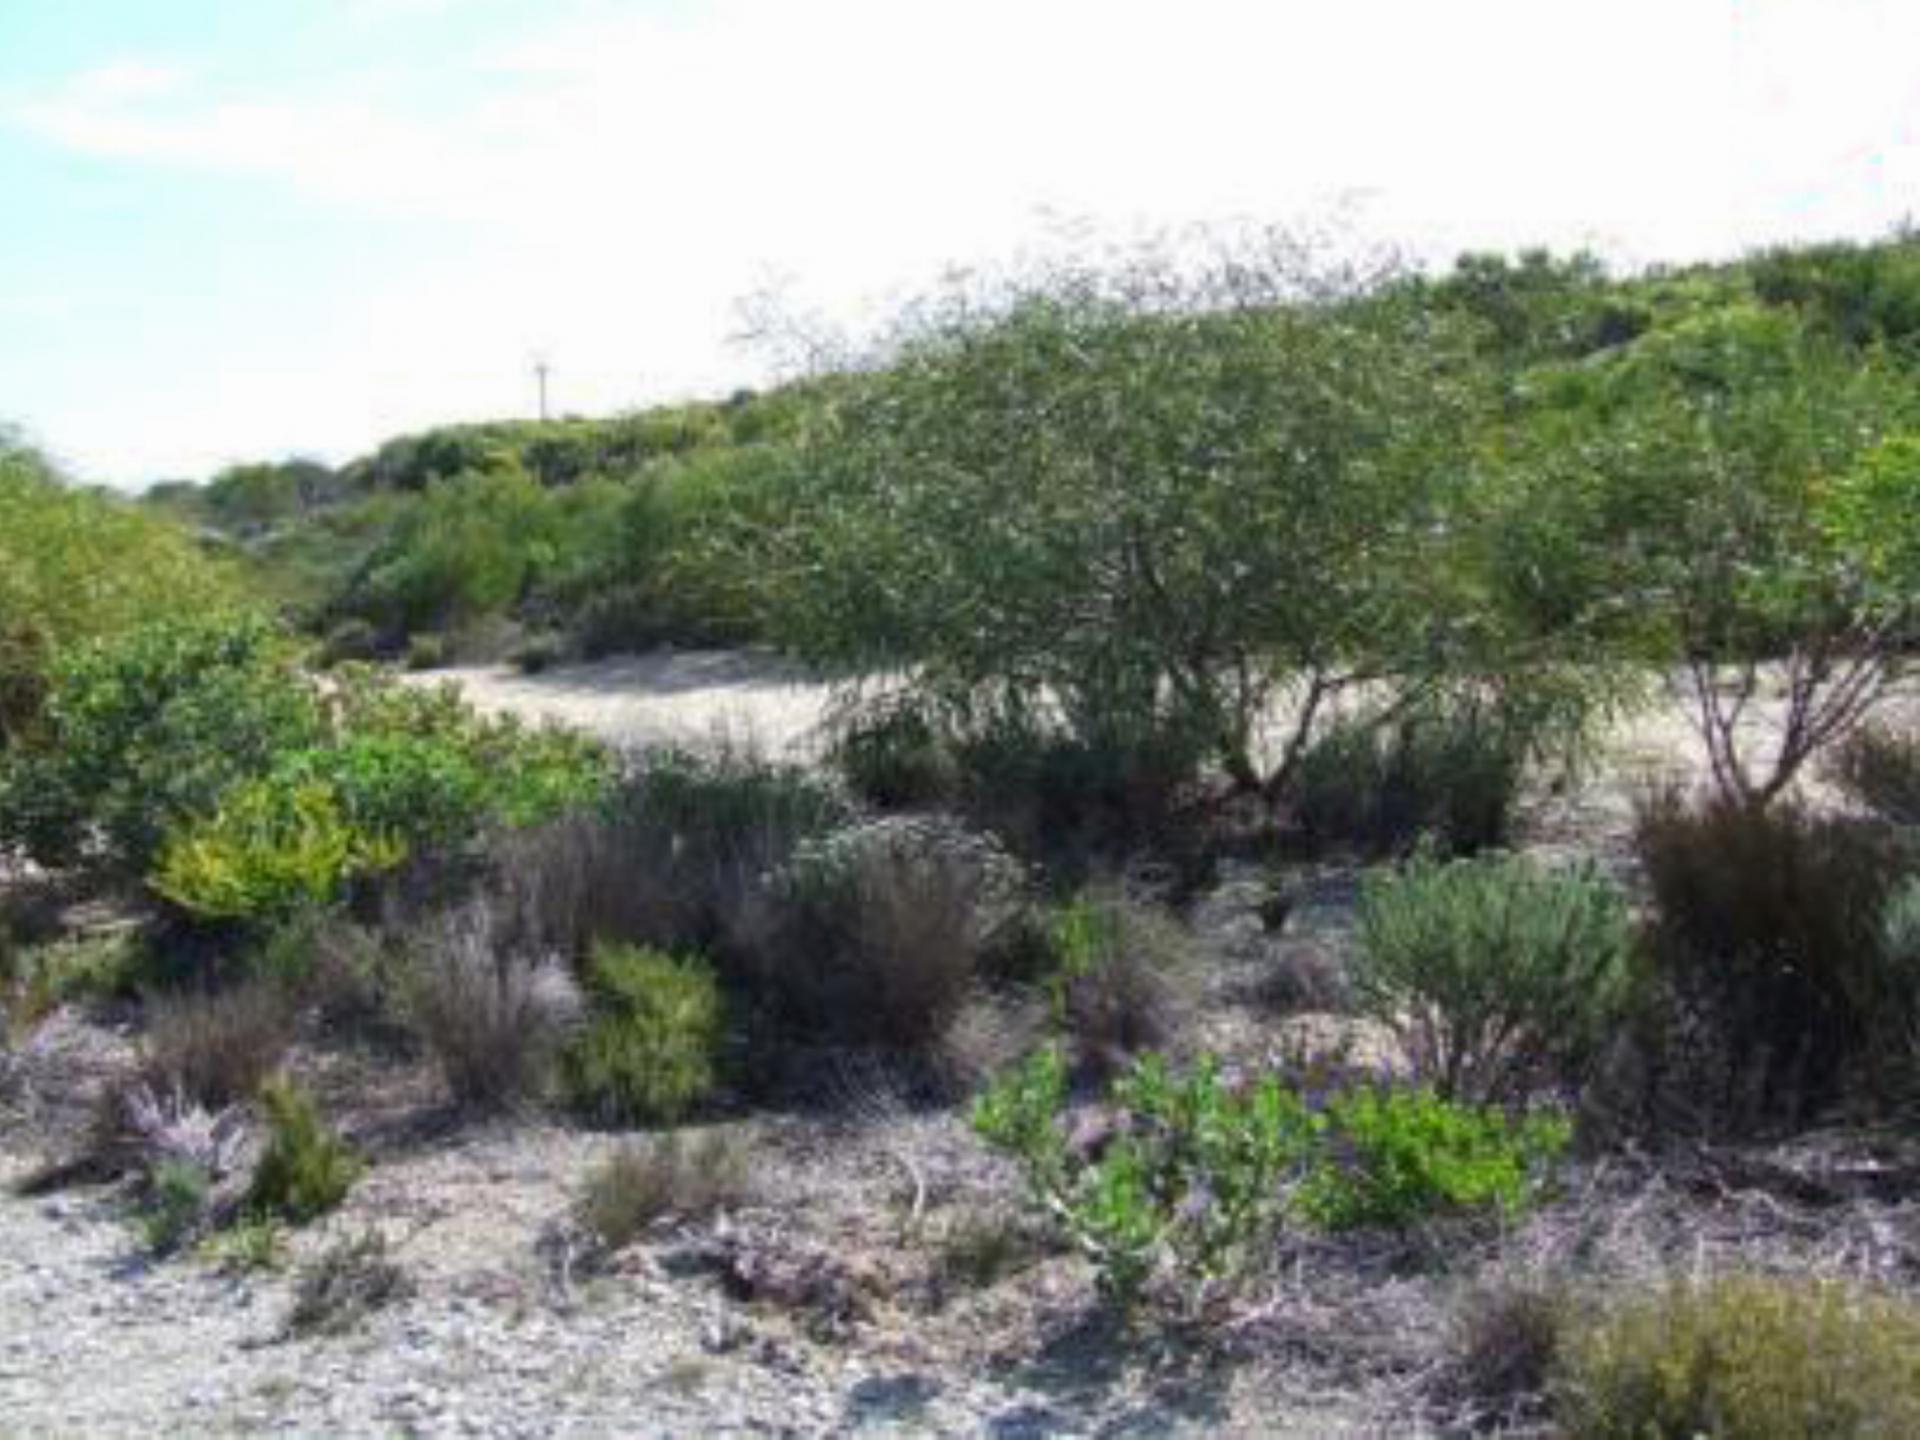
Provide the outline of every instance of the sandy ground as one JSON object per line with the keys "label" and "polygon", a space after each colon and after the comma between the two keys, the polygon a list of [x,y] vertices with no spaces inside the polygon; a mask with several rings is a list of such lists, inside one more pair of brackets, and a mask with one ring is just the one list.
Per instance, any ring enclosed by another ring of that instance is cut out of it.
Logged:
{"label": "sandy ground", "polygon": [[665,650],[562,667],[531,676],[507,666],[459,667],[412,676],[413,683],[456,683],[475,706],[489,713],[511,712],[531,721],[551,721],[580,728],[622,748],[662,743],[703,743],[721,739],[752,743],[770,753],[800,757],[817,754],[829,708],[829,689],[797,666],[776,656],[753,652]]}

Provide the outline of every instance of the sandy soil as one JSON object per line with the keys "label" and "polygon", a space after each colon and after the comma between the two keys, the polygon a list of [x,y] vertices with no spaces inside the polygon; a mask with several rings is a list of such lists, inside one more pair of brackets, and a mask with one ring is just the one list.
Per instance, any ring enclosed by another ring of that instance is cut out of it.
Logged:
{"label": "sandy soil", "polygon": [[753,652],[666,650],[556,668],[531,676],[507,666],[460,667],[412,676],[414,684],[455,683],[479,709],[491,713],[510,712],[535,722],[548,720],[580,728],[622,748],[661,743],[702,743],[721,738],[754,744],[773,754],[804,756],[817,752],[829,707],[829,690],[799,667],[776,656]]}

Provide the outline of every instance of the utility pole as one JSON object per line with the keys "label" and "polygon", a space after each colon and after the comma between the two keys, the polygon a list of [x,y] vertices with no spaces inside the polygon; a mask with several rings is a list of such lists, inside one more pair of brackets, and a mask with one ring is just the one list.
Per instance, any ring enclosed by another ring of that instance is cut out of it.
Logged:
{"label": "utility pole", "polygon": [[538,407],[539,419],[544,422],[548,419],[548,379],[551,367],[549,361],[542,355],[534,361],[533,368],[537,379],[538,391]]}

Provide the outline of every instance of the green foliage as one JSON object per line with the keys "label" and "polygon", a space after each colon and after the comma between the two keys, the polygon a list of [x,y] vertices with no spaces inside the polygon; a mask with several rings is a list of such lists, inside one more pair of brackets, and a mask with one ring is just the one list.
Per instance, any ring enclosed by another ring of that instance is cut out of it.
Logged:
{"label": "green foliage", "polygon": [[640,947],[603,945],[593,954],[586,980],[591,1009],[585,1030],[562,1052],[564,1085],[577,1106],[607,1124],[676,1121],[708,1096],[716,1081],[716,1061],[725,1031],[724,1003],[709,966]]}
{"label": "green foliage", "polygon": [[1541,1175],[1570,1142],[1572,1126],[1561,1116],[1543,1113],[1514,1120],[1501,1110],[1453,1103],[1426,1089],[1408,1090],[1363,1087],[1330,1099],[1324,1112],[1332,1155],[1306,1179],[1296,1199],[1302,1215],[1335,1231],[1363,1227],[1399,1228],[1429,1217],[1492,1208],[1509,1217],[1524,1209],[1536,1193]]}
{"label": "green foliage", "polygon": [[141,1212],[141,1227],[148,1248],[157,1254],[169,1254],[177,1249],[205,1223],[211,1195],[211,1180],[205,1170],[190,1161],[170,1159],[159,1163],[152,1172]]}
{"label": "green foliage", "polygon": [[20,850],[44,865],[58,865],[85,858],[116,874],[132,876],[146,871],[172,826],[215,810],[230,786],[265,774],[281,754],[319,740],[324,722],[313,686],[298,673],[286,641],[275,626],[258,616],[240,614],[155,622],[65,651],[52,671],[42,742],[11,757],[0,775],[0,847]]}
{"label": "green foliage", "polygon": [[1567,1143],[1567,1122],[1545,1114],[1515,1121],[1498,1111],[1454,1104],[1426,1092],[1356,1090],[1317,1108],[1274,1078],[1229,1082],[1211,1059],[1180,1076],[1157,1056],[1145,1056],[1113,1084],[1105,1112],[1068,1128],[1063,1122],[1069,1071],[1060,1050],[1047,1046],[997,1082],[977,1100],[971,1120],[979,1135],[1020,1163],[1031,1199],[1095,1265],[1105,1294],[1130,1306],[1157,1272],[1180,1284],[1229,1278],[1255,1240],[1291,1215],[1334,1228],[1405,1225],[1429,1217],[1494,1207],[1512,1214],[1533,1198],[1540,1173]]}
{"label": "green foliage", "polygon": [[[1721,793],[1745,802],[1765,804],[1783,792],[1809,758],[1860,720],[1884,693],[1920,623],[1915,557],[1920,555],[1920,468],[1911,463],[1915,405],[1911,380],[1882,357],[1857,355],[1809,333],[1789,312],[1729,303],[1658,329],[1601,362],[1540,374],[1489,481],[1481,571],[1508,611],[1532,617],[1535,628],[1584,637],[1590,652],[1685,669],[1691,710]],[[1761,769],[1737,722],[1758,691],[1766,665],[1779,665],[1789,684],[1787,715]]]}
{"label": "green foliage", "polygon": [[1886,345],[1911,358],[1920,342],[1920,246],[1909,233],[1889,242],[1868,246],[1843,243],[1774,250],[1752,258],[1748,263],[1753,292],[1768,303],[1795,307],[1812,327],[1854,346]]}
{"label": "green foliage", "polygon": [[1526,728],[1497,713],[1497,707],[1426,705],[1392,719],[1364,715],[1337,721],[1303,754],[1286,792],[1294,821],[1315,844],[1346,844],[1372,855],[1403,853],[1422,840],[1457,855],[1500,846],[1509,839],[1529,745]]}
{"label": "green foliage", "polygon": [[1696,1100],[1735,1124],[1795,1124],[1815,1118],[1843,1099],[1871,1108],[1897,1093],[1910,1067],[1920,1003],[1911,968],[1885,950],[1883,926],[1890,899],[1914,866],[1911,853],[1883,828],[1857,820],[1820,817],[1792,804],[1761,811],[1719,800],[1692,808],[1670,794],[1643,805],[1634,840],[1654,903],[1648,946],[1657,973],[1684,1012],[1702,1029],[1692,1048],[1710,1045],[1729,1068],[1716,1094],[1688,1081]]}
{"label": "green foliage", "polygon": [[610,765],[599,746],[557,730],[530,730],[511,720],[482,720],[448,691],[423,694],[352,673],[333,698],[334,736],[330,743],[290,750],[277,757],[267,776],[234,787],[211,815],[180,825],[170,834],[149,882],[159,894],[199,917],[266,921],[333,901],[355,879],[391,870],[412,855],[461,853],[491,825],[531,825],[602,796]]}
{"label": "green foliage", "polygon": [[349,880],[395,867],[407,852],[395,838],[357,828],[344,816],[334,792],[321,783],[283,784],[271,779],[244,783],[230,792],[213,816],[176,832],[164,845],[148,882],[157,894],[195,915],[211,919],[276,920],[335,900]]}
{"label": "green foliage", "polygon": [[102,494],[68,488],[45,460],[0,431],[0,751],[36,735],[55,657],[67,649],[120,635],[168,612],[197,613],[233,605],[243,597],[234,571],[206,557],[174,522]]}
{"label": "green foliage", "polygon": [[1212,756],[1244,784],[1256,782],[1252,727],[1268,700],[1287,685],[1417,665],[1444,611],[1418,592],[1436,574],[1434,513],[1472,400],[1445,326],[1385,299],[1370,304],[1288,263],[1257,254],[1193,279],[1151,259],[1112,275],[1068,268],[994,297],[955,292],[909,312],[902,338],[805,435],[804,496],[775,536],[770,570],[781,636],[808,658],[849,673],[905,673],[930,710],[964,733],[1056,713],[1067,737],[1117,754],[1170,750],[1182,775]]}
{"label": "green foliage", "polygon": [[835,740],[831,761],[855,794],[879,809],[890,810],[947,804],[958,796],[961,780],[951,748],[925,713],[909,702],[875,706],[851,716]]}
{"label": "green foliage", "polygon": [[1591,870],[1548,871],[1518,856],[1441,862],[1423,855],[1398,870],[1371,875],[1363,886],[1352,987],[1361,1010],[1396,1030],[1418,1073],[1444,1097],[1515,1101],[1546,1085],[1577,1085],[1627,1010],[1634,937],[1624,897]]}
{"label": "green foliage", "polygon": [[363,1165],[340,1138],[325,1127],[311,1098],[291,1081],[281,1078],[267,1081],[258,1091],[268,1127],[267,1143],[257,1163],[247,1195],[248,1207],[255,1215],[279,1217],[293,1224],[304,1224],[338,1207],[363,1172]]}
{"label": "green foliage", "polygon": [[1499,254],[1466,254],[1458,258],[1451,273],[1426,288],[1426,296],[1441,310],[1460,310],[1484,329],[1483,347],[1496,362],[1517,368],[1549,361],[1575,360],[1634,339],[1652,322],[1646,303],[1609,284],[1601,261],[1586,252],[1560,260],[1543,250],[1527,250],[1510,260]]}
{"label": "green foliage", "polygon": [[1705,1435],[1781,1440],[1812,1436],[1849,1440],[1920,1433],[1920,1312],[1907,1300],[1855,1289],[1839,1281],[1732,1275],[1695,1283],[1675,1282],[1659,1292],[1622,1301],[1566,1338],[1555,1389],[1556,1415],[1563,1432],[1576,1440],[1686,1440]]}
{"label": "green foliage", "polygon": [[1305,1106],[1271,1077],[1247,1089],[1227,1085],[1211,1062],[1177,1078],[1158,1057],[1148,1056],[1115,1085],[1112,1099],[1127,1120],[1097,1157],[1076,1149],[1058,1119],[1066,1099],[1067,1069],[1059,1051],[1049,1046],[986,1092],[975,1105],[972,1122],[984,1139],[1021,1162],[1032,1199],[1064,1228],[1076,1247],[1097,1266],[1103,1291],[1122,1306],[1132,1304],[1155,1269],[1169,1260],[1181,1276],[1224,1277],[1262,1227],[1277,1218],[1283,1197],[1280,1183],[1305,1163],[1312,1147],[1312,1124]]}

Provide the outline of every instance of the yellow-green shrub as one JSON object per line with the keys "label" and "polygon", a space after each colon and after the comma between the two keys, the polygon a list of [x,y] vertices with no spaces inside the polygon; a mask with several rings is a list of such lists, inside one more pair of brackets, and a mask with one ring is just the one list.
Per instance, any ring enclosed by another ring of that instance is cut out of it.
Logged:
{"label": "yellow-green shrub", "polygon": [[351,877],[394,867],[407,853],[398,839],[360,830],[345,818],[333,790],[317,781],[284,788],[267,780],[246,783],[230,794],[214,816],[172,836],[164,845],[150,885],[162,896],[196,915],[221,919],[273,917],[332,900]]}
{"label": "yellow-green shrub", "polygon": [[1834,1281],[1731,1276],[1700,1284],[1681,1284],[1618,1304],[1564,1341],[1555,1396],[1564,1432],[1578,1440],[1689,1440],[1696,1436],[1725,1436],[1751,1440],[1798,1440],[1802,1437],[1900,1437],[1920,1434],[1920,1309],[1910,1302],[1854,1289]]}
{"label": "yellow-green shrub", "polygon": [[706,1096],[716,1082],[716,1056],[723,1033],[724,1014],[721,994],[709,966],[642,947],[612,946],[595,950],[587,978],[594,1016],[562,1056],[567,1091],[578,1106],[606,1123],[675,1121]]}

